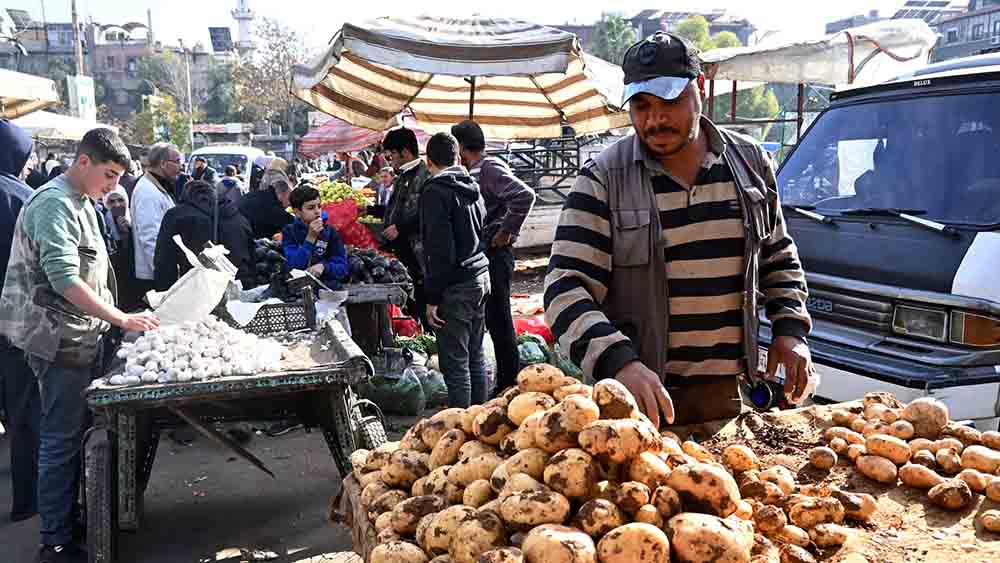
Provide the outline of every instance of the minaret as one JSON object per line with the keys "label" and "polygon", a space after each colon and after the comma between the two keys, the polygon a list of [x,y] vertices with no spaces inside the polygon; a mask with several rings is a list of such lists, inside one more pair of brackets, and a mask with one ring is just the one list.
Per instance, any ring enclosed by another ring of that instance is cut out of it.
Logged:
{"label": "minaret", "polygon": [[255,14],[249,9],[249,0],[237,0],[237,8],[232,11],[232,15],[238,24],[238,39],[236,46],[238,53],[242,55],[252,51],[254,48],[252,37],[252,22]]}

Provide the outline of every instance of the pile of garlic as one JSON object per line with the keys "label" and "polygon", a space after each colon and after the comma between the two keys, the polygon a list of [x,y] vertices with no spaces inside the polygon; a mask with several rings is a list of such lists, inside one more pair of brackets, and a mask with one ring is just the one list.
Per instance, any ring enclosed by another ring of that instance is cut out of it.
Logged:
{"label": "pile of garlic", "polygon": [[164,383],[197,381],[238,374],[248,375],[279,370],[286,348],[274,340],[264,339],[234,328],[214,317],[210,317],[206,320],[198,323],[191,322],[147,332],[131,343],[123,343],[116,357],[126,360],[125,372],[108,378],[111,385],[136,385],[144,383]]}

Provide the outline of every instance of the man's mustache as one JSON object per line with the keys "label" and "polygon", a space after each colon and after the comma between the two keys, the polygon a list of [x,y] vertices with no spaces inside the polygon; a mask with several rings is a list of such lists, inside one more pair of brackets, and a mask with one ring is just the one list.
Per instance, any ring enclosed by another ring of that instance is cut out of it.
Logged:
{"label": "man's mustache", "polygon": [[655,126],[644,129],[644,136],[650,136],[671,133],[677,135],[681,135],[681,133],[678,129],[665,125],[661,125],[659,126]]}

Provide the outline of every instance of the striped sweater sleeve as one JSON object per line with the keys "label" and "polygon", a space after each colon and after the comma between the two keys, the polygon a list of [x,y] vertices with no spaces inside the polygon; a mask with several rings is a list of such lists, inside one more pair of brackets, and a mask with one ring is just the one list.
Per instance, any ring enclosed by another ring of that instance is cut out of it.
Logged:
{"label": "striped sweater sleeve", "polygon": [[613,326],[599,308],[606,298],[612,273],[612,246],[610,216],[606,190],[588,164],[579,174],[561,213],[552,248],[544,286],[545,319],[561,347],[584,372],[596,380],[614,377],[624,365],[638,358],[630,340]]}
{"label": "striped sweater sleeve", "polygon": [[[772,324],[772,331],[775,336],[794,336],[803,338],[811,331],[811,319],[806,307],[808,292],[805,275],[795,244],[788,232],[779,199],[775,197],[770,212],[775,219],[771,236],[762,243],[759,275],[761,291],[765,294],[765,313]],[[764,159],[767,164],[767,173],[764,178],[767,186],[777,192],[777,184],[772,161],[765,153]]]}

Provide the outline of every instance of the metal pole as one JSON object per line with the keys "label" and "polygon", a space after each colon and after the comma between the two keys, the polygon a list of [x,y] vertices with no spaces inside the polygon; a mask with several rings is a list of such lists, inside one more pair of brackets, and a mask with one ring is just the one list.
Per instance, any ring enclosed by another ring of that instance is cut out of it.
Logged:
{"label": "metal pole", "polygon": [[731,121],[736,121],[737,117],[737,81],[733,79],[732,83],[731,108]]}
{"label": "metal pole", "polygon": [[798,111],[797,120],[797,142],[801,139],[802,129],[804,122],[804,112],[805,98],[804,91],[805,87],[804,83],[799,83],[798,86],[797,113]]}
{"label": "metal pole", "polygon": [[[186,82],[188,103],[189,123],[189,138],[190,150],[194,151],[193,111],[193,106],[191,82],[190,60],[187,55],[189,53],[185,50],[184,52],[186,69]],[[194,56],[192,52],[190,56]]]}
{"label": "metal pole", "polygon": [[473,120],[474,116],[475,92],[476,81],[476,77],[472,76],[474,77],[469,78],[468,81],[470,85],[470,93],[469,116],[469,120]]}
{"label": "metal pole", "polygon": [[713,120],[715,119],[714,105],[715,91],[715,80],[710,78],[709,83],[709,91],[708,114],[710,119]]}
{"label": "metal pole", "polygon": [[83,58],[82,45],[80,39],[78,21],[78,16],[76,4],[76,0],[71,0],[71,16],[73,31],[73,37],[77,70],[76,74],[80,76],[86,75]]}

